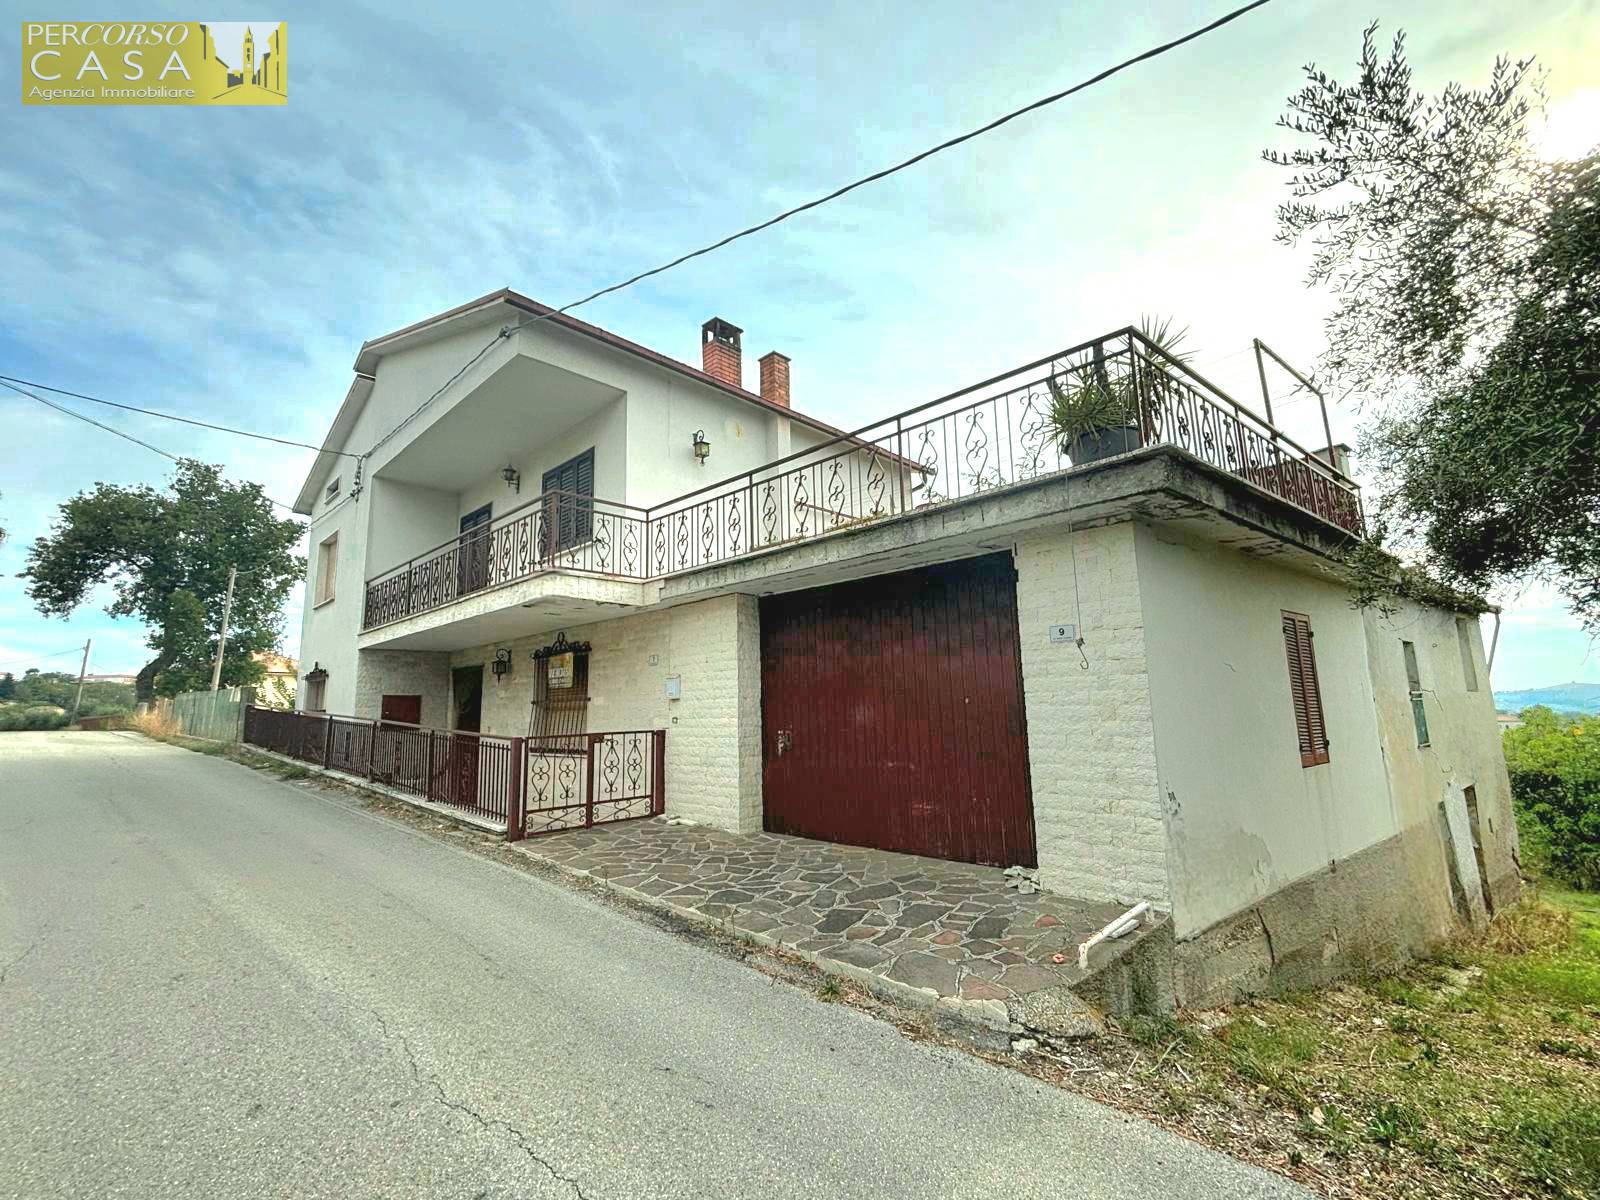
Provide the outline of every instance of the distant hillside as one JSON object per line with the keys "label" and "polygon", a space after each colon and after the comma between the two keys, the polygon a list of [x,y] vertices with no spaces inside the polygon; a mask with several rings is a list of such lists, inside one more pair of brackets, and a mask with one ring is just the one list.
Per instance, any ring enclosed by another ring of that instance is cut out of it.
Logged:
{"label": "distant hillside", "polygon": [[1500,711],[1515,713],[1534,705],[1545,705],[1558,712],[1579,712],[1592,715],[1600,715],[1600,684],[1574,682],[1565,684],[1516,691],[1494,692],[1495,707]]}

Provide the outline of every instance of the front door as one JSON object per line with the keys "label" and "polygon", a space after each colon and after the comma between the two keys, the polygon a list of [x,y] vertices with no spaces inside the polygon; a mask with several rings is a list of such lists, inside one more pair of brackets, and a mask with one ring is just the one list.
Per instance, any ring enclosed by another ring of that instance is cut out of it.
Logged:
{"label": "front door", "polygon": [[1009,553],[761,599],[761,624],[765,828],[770,831],[957,860],[998,865],[1035,865],[1036,858],[1020,668],[1014,570]]}
{"label": "front door", "polygon": [[457,554],[458,595],[465,595],[484,587],[488,580],[490,557],[490,528],[492,505],[486,505],[462,517],[460,521],[460,535]]}
{"label": "front door", "polygon": [[452,677],[453,730],[457,732],[450,739],[450,785],[452,799],[458,804],[475,805],[477,801],[479,739],[474,735],[480,730],[483,687],[483,665],[453,669]]}

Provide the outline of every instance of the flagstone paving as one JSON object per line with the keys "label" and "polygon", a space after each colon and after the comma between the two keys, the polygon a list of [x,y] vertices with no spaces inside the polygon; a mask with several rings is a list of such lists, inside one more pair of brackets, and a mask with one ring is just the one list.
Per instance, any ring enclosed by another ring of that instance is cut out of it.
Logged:
{"label": "flagstone paving", "polygon": [[1078,981],[1077,945],[1124,911],[1120,905],[1098,904],[1047,893],[1020,895],[1000,869],[765,833],[739,835],[652,819],[531,838],[517,845],[525,852],[743,931],[764,935],[783,946],[856,967],[895,982],[966,1000],[1010,1000]]}

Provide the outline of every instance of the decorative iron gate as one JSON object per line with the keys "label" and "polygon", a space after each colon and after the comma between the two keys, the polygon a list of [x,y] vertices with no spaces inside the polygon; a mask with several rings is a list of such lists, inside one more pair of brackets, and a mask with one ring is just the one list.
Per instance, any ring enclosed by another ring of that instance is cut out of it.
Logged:
{"label": "decorative iron gate", "polygon": [[665,757],[665,730],[640,730],[530,739],[527,746],[525,829],[529,835],[659,815],[664,809]]}

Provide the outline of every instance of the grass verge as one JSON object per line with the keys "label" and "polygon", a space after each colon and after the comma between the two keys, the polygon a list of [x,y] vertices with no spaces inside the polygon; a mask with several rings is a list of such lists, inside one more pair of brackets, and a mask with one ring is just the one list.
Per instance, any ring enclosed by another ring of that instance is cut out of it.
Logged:
{"label": "grass verge", "polygon": [[1125,1023],[1119,1036],[1094,1043],[1057,1060],[1057,1082],[1139,1112],[1210,1145],[1296,1177],[1328,1195],[1359,1197],[1553,1197],[1600,1200],[1600,895],[1548,891],[1531,895],[1498,918],[1483,937],[1457,944],[1399,974],[1220,1010]]}

